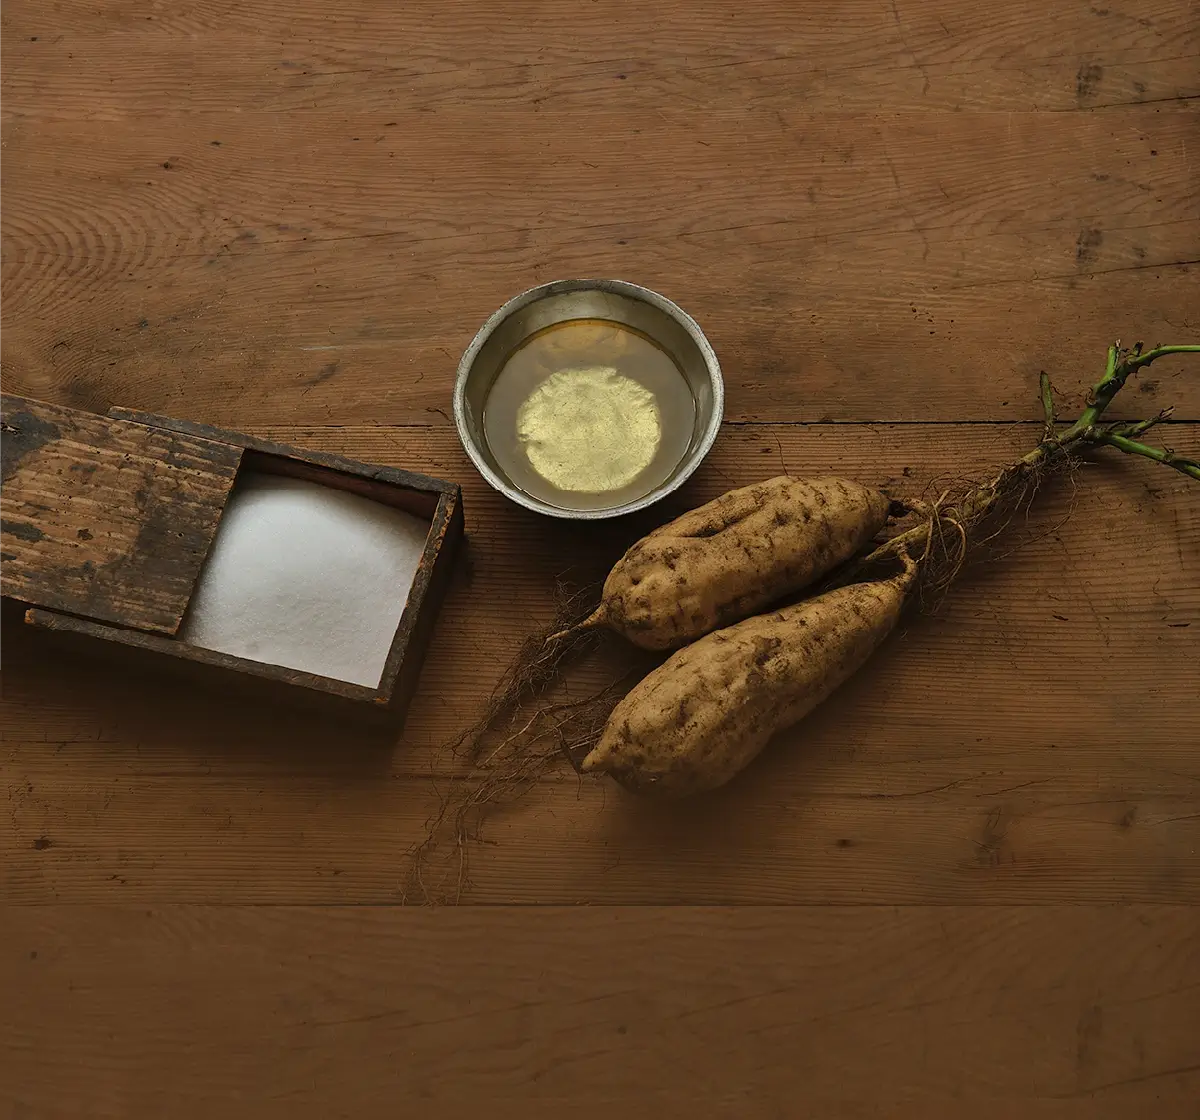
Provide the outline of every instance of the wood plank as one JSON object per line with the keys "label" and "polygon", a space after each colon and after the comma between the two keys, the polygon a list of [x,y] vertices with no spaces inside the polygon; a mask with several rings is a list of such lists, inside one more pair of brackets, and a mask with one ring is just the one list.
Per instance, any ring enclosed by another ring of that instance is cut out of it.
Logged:
{"label": "wood plank", "polygon": [[1200,910],[1194,907],[705,908],[416,910],[390,908],[90,907],[13,908],[0,933],[0,1107],[13,1116],[392,1117],[401,1101],[425,1115],[606,1116],[620,1110],[669,1116],[951,1116],[1064,1118],[1191,1117],[1200,1087]]}
{"label": "wood plank", "polygon": [[[1059,769],[1016,753],[953,740],[945,746],[958,760],[870,771],[876,788],[840,794],[844,770],[866,765],[848,749],[833,764],[828,746],[770,756],[722,799],[665,808],[561,774],[486,823],[485,844],[473,846],[460,900],[465,904],[586,905],[610,904],[853,905],[865,900],[897,905],[1195,904],[1200,894],[1200,823],[1194,763],[1151,742],[1146,762],[1038,740],[1030,745],[1059,761]],[[0,870],[0,895],[9,905],[58,901],[80,903],[383,904],[460,896],[458,854],[423,871],[426,888],[408,890],[409,856],[437,802],[428,782],[385,775],[369,759],[361,776],[300,778],[278,773],[251,781],[202,776],[82,778],[69,770],[29,775],[14,787],[12,812],[0,824],[6,858]],[[1089,781],[1061,775],[1065,764],[1089,773]],[[970,766],[962,757],[972,744],[981,750]]]}
{"label": "wood plank", "polygon": [[4,595],[27,603],[135,629],[174,634],[179,627],[241,461],[240,447],[6,395],[3,401],[5,519],[3,523]]}
{"label": "wood plank", "polygon": [[139,3],[59,3],[50,27],[43,6],[17,2],[6,5],[6,113],[37,118],[144,119],[151,115],[218,113],[234,102],[244,112],[454,110],[465,104],[538,110],[612,103],[631,113],[679,103],[709,110],[767,111],[803,103],[813,110],[1076,110],[1137,103],[1182,103],[1200,93],[1194,61],[1200,36],[1190,6],[1182,0],[1141,0],[1134,11],[1084,4],[1011,0],[967,11],[955,0],[902,0],[895,4],[834,0],[817,10],[779,3],[739,8],[713,1],[631,8],[614,0],[569,7],[522,0],[499,10],[477,0],[446,6],[427,0],[392,8],[360,0],[331,9],[310,0],[284,8],[272,0],[237,5],[160,4],[150,13]]}
{"label": "wood plank", "polygon": [[[4,355],[11,388],[98,410],[117,404],[239,428],[276,424],[446,423],[455,365],[476,329],[506,298],[535,283],[568,275],[619,275],[665,292],[698,318],[719,354],[727,379],[730,419],[1009,420],[1030,417],[1028,388],[1041,368],[1073,386],[1093,379],[1110,340],[1186,341],[1195,335],[1200,228],[1194,204],[1200,114],[1142,106],[1095,113],[911,113],[717,112],[670,104],[651,114],[607,106],[534,112],[466,106],[438,113],[273,113],[104,121],[9,119],[4,223]],[[1149,409],[1175,404],[1179,418],[1200,418],[1200,382],[1176,362],[1143,379]]]}
{"label": "wood plank", "polygon": [[[677,810],[635,802],[610,787],[559,775],[488,827],[492,844],[476,853],[471,901],[584,902],[910,902],[1193,901],[1200,896],[1200,782],[1193,729],[1200,724],[1194,669],[1200,612],[1200,511],[1191,480],[1142,461],[1098,456],[1075,480],[1045,486],[1015,555],[976,571],[935,618],[915,619],[861,676],[722,794]],[[555,579],[570,567],[580,579],[598,574],[651,519],[607,527],[564,527],[510,506],[468,473],[453,436],[436,430],[288,428],[263,435],[464,480],[470,549],[446,604],[402,743],[360,736],[343,726],[303,724],[144,682],[124,683],[94,666],[72,666],[69,688],[60,662],[11,655],[5,672],[3,770],[13,791],[13,811],[0,825],[5,861],[0,893],[13,901],[102,900],[116,889],[137,900],[336,902],[393,900],[436,794],[430,779],[462,772],[440,746],[472,715],[534,620],[548,617]],[[912,494],[932,475],[979,474],[1037,439],[1036,425],[728,427],[679,505],[779,471],[841,472]],[[584,689],[624,660],[620,652],[572,681]],[[1169,425],[1170,441],[1183,451],[1200,437],[1194,425]]]}

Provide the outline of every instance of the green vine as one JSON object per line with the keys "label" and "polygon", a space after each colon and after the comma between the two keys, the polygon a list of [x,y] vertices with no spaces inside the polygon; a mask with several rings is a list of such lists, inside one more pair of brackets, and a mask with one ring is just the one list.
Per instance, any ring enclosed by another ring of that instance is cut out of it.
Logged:
{"label": "green vine", "polygon": [[1060,431],[1049,378],[1043,371],[1040,378],[1040,395],[1044,416],[1043,438],[1033,450],[1003,468],[989,483],[938,499],[927,519],[885,542],[856,567],[903,552],[918,556],[941,526],[948,523],[960,535],[964,551],[969,533],[1000,501],[1028,489],[1029,482],[1050,466],[1088,446],[1105,446],[1155,461],[1200,481],[1200,462],[1145,443],[1135,438],[1171,416],[1170,408],[1147,420],[1101,423],[1103,415],[1130,376],[1168,355],[1200,354],[1200,345],[1166,345],[1144,350],[1141,342],[1125,351],[1118,342],[1109,347],[1104,375],[1091,388],[1086,407],[1078,419]]}

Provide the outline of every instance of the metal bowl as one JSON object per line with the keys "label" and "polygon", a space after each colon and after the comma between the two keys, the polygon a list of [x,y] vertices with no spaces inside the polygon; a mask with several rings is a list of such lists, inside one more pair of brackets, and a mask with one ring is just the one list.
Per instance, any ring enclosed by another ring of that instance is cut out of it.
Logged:
{"label": "metal bowl", "polygon": [[[573,279],[540,285],[515,297],[493,314],[479,331],[459,362],[454,397],[454,417],[463,448],[488,483],[513,501],[536,512],[565,519],[593,520],[615,517],[646,508],[678,488],[693,473],[716,440],[723,414],[723,383],[716,355],[696,322],[669,299],[643,287],[619,280]],[[534,334],[560,322],[578,319],[605,319],[646,334],[671,356],[689,386],[695,403],[695,421],[689,444],[668,478],[648,494],[616,506],[593,509],[572,509],[555,506],[518,488],[495,461],[483,432],[483,407],[495,380],[510,355]]]}

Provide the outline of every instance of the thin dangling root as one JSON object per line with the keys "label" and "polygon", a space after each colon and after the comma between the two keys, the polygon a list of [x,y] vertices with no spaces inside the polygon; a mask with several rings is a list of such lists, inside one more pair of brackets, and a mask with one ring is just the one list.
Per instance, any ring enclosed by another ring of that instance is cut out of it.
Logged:
{"label": "thin dangling root", "polygon": [[469,882],[470,846],[482,840],[482,829],[490,813],[514,804],[565,759],[577,774],[582,760],[598,740],[612,709],[646,671],[637,668],[580,700],[537,708],[529,719],[494,746],[465,774],[450,781],[426,827],[426,837],[412,850],[409,870],[401,899],[431,904],[458,901]]}
{"label": "thin dangling root", "polygon": [[607,618],[607,610],[605,604],[601,603],[593,612],[581,621],[551,634],[544,639],[544,645],[549,646],[554,643],[569,640],[580,634],[599,628],[605,625]]}
{"label": "thin dangling root", "polygon": [[585,589],[563,598],[556,615],[548,625],[528,637],[494,689],[478,719],[461,732],[448,746],[455,753],[465,753],[468,758],[476,758],[486,738],[511,717],[524,704],[537,697],[557,680],[566,664],[586,652],[593,634],[592,627],[584,625],[596,614],[592,607],[593,590]]}

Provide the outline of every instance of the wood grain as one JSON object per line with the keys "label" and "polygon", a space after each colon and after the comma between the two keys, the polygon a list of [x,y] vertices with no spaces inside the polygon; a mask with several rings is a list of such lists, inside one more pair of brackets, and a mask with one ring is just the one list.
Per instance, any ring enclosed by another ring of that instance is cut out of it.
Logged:
{"label": "wood grain", "polygon": [[[6,388],[80,407],[145,409],[463,481],[470,536],[401,742],[47,656],[6,626],[0,769],[0,1112],[21,1116],[580,1115],[1109,1118],[1194,1116],[1197,1093],[1200,771],[1197,767],[1200,515],[1194,485],[1151,464],[1102,457],[1044,488],[1014,554],[971,573],[937,616],[912,620],[858,680],[718,797],[664,812],[560,773],[491,823],[463,907],[428,913],[394,905],[410,846],[459,763],[441,744],[473,715],[523,635],[548,616],[555,578],[592,579],[658,516],[776,470],[837,472],[913,494],[935,476],[976,475],[1038,439],[1037,372],[1051,373],[1066,415],[1078,408],[1111,340],[1198,341],[1200,29],[1191,0],[832,0],[828,3],[452,3],[13,0],[3,7],[2,355]],[[480,483],[454,440],[448,406],[455,365],[479,324],[509,296],[545,279],[618,275],[664,292],[697,317],[722,359],[730,425],[678,504],[623,524],[568,530],[509,507]],[[1178,360],[1146,371],[1118,402],[1125,417],[1178,406],[1163,442],[1200,451],[1200,377]],[[616,646],[571,676],[576,693],[602,682],[624,658]]]}
{"label": "wood grain", "polygon": [[[611,788],[559,775],[488,826],[492,843],[477,851],[469,902],[858,902],[936,903],[1196,901],[1199,896],[1200,783],[1194,729],[1200,722],[1194,667],[1200,612],[1200,516],[1187,479],[1152,464],[1098,455],[1074,479],[1045,486],[1027,524],[1014,526],[1017,553],[972,575],[937,617],[913,620],[862,674],[723,793],[673,811],[635,801]],[[319,449],[464,479],[469,551],[444,608],[403,742],[364,737],[341,725],[302,725],[177,690],[148,695],[91,666],[76,666],[66,687],[61,663],[17,658],[6,672],[4,717],[14,811],[0,825],[8,854],[0,889],[12,901],[101,901],[115,889],[138,901],[394,902],[415,843],[447,777],[462,770],[441,745],[468,721],[535,620],[548,618],[556,578],[569,567],[580,580],[599,574],[645,526],[561,527],[510,505],[468,474],[453,436],[428,429],[292,429],[262,433]],[[1029,446],[1037,426],[954,425],[729,427],[678,504],[695,504],[728,487],[779,472],[843,473],[911,495],[934,475],[976,474]],[[620,648],[573,678],[574,691],[593,687],[628,660]],[[1172,425],[1171,443],[1196,447],[1196,426]]]}
{"label": "wood grain", "polygon": [[794,107],[798,101],[815,110],[1094,110],[1130,104],[1185,105],[1200,92],[1195,63],[1200,34],[1187,6],[1172,0],[1140,0],[1135,9],[1013,0],[967,11],[956,0],[832,1],[815,10],[795,5],[755,5],[744,9],[706,0],[682,6],[633,7],[611,0],[570,7],[520,0],[499,11],[481,3],[446,6],[425,0],[398,8],[357,0],[331,11],[310,1],[283,8],[271,0],[235,5],[214,2],[154,8],[126,0],[103,7],[74,0],[57,5],[52,29],[43,10],[33,5],[6,5],[9,40],[6,82],[18,104],[5,112],[44,118],[137,119],[174,112],[198,115],[224,111],[233,102],[246,112],[388,111],[400,106],[428,112],[474,107],[587,108],[601,101],[650,114],[670,104],[744,113]]}
{"label": "wood grain", "polygon": [[[567,276],[617,275],[665,292],[696,317],[714,344],[728,381],[727,414],[733,420],[994,420],[1032,417],[1028,388],[1042,368],[1067,385],[1091,383],[1112,337],[1172,342],[1195,333],[1200,230],[1194,207],[1200,114],[1149,106],[1086,114],[918,113],[709,112],[671,103],[652,114],[604,106],[570,112],[498,110],[280,114],[203,116],[183,127],[174,118],[103,121],[8,120],[4,243],[4,355],[12,388],[102,411],[115,404],[238,428],[265,424],[446,423],[455,365],[478,327],[508,297],[536,283]],[[1147,408],[1176,405],[1180,419],[1200,418],[1200,384],[1170,364],[1145,379]],[[75,310],[68,322],[52,312],[68,302]],[[162,378],[163,367],[188,371],[186,377]]]}
{"label": "wood grain", "polygon": [[5,519],[3,523],[4,595],[28,603],[142,630],[174,634],[179,627],[241,461],[240,447],[10,396],[3,397]]}
{"label": "wood grain", "polygon": [[794,1116],[799,1102],[814,1114],[853,1118],[898,1115],[1114,1119],[1149,1111],[1165,1120],[1192,1116],[1200,1083],[1200,916],[1194,907],[892,907],[594,910],[529,908],[426,912],[389,908],[141,908],[48,906],[15,910],[0,931],[0,1104],[16,1117],[137,1116],[373,1117],[409,1113],[443,1117],[476,1116],[481,1102],[499,1116],[613,1115]]}

